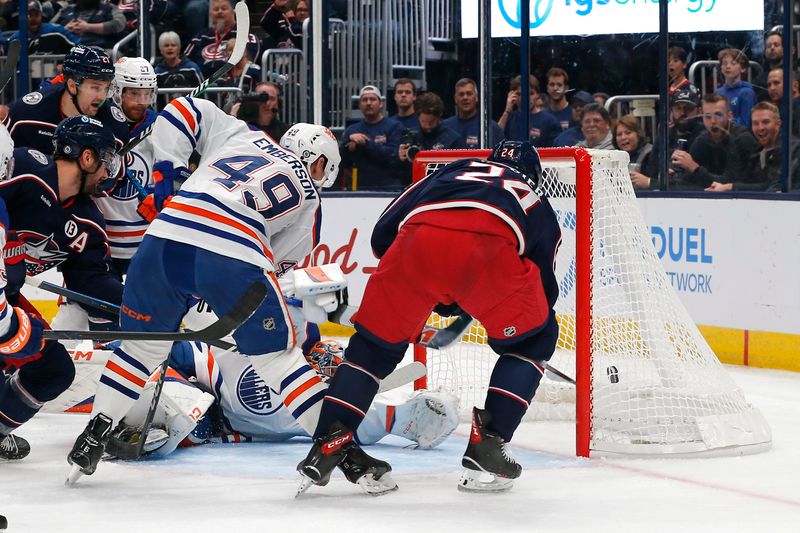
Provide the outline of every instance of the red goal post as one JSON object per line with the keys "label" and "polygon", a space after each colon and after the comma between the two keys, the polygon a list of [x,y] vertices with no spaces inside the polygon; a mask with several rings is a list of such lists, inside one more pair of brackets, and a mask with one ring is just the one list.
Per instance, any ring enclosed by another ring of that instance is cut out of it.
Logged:
{"label": "red goal post", "polygon": [[[566,411],[576,422],[576,455],[730,454],[751,453],[770,447],[770,428],[758,411],[747,404],[740,389],[729,378],[678,299],[653,248],[649,231],[640,213],[627,170],[628,154],[613,150],[596,151],[579,148],[548,148],[539,150],[544,172],[538,192],[548,197],[561,224],[563,239],[556,262],[560,293],[556,308],[560,326],[559,345],[551,362],[556,368],[575,376],[576,387],[544,378],[525,419],[561,417]],[[414,383],[416,388],[446,388],[460,397],[465,420],[472,405],[481,405],[496,356],[487,347],[482,326],[474,325],[450,348],[429,351],[415,344],[414,357],[428,366],[428,375]],[[487,158],[491,150],[420,151],[413,161],[413,181],[418,181],[446,163],[467,158]],[[434,315],[429,322],[441,328],[450,321]]]}

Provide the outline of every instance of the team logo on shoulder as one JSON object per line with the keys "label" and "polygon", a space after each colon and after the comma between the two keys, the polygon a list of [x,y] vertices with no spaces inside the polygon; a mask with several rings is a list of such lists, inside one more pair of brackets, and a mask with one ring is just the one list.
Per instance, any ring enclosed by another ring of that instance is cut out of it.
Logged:
{"label": "team logo on shoulder", "polygon": [[121,122],[126,122],[126,118],[123,112],[120,108],[115,106],[111,106],[110,108],[112,116],[118,121]]}
{"label": "team logo on shoulder", "polygon": [[22,101],[27,104],[32,105],[36,104],[41,101],[43,97],[42,93],[38,92],[33,92],[26,95],[22,98]]}
{"label": "team logo on shoulder", "polygon": [[47,165],[48,163],[47,156],[41,152],[37,150],[33,149],[28,149],[28,154],[32,157],[38,162],[43,165]]}
{"label": "team logo on shoulder", "polygon": [[[281,406],[278,394],[271,390],[255,371],[252,366],[248,366],[246,370],[240,375],[236,389],[238,400],[245,409],[253,414],[266,416],[275,413]],[[273,394],[276,400],[273,403]]]}

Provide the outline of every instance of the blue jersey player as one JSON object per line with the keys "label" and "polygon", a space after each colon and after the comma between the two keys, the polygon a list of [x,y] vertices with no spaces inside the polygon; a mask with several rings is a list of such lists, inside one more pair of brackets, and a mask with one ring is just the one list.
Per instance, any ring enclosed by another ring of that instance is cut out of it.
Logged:
{"label": "blue jersey player", "polygon": [[[529,142],[505,141],[497,145],[487,161],[471,159],[454,162],[409,187],[384,211],[373,232],[372,249],[381,261],[367,283],[361,306],[354,318],[356,330],[328,390],[314,437],[315,445],[297,468],[303,476],[301,492],[312,484],[325,485],[336,466],[371,494],[396,489],[388,463],[368,457],[352,438],[378,388],[378,384],[403,358],[409,342],[417,340],[433,308],[459,306],[485,325],[489,345],[499,356],[490,380],[484,409],[474,408],[470,441],[461,463],[465,468],[459,489],[485,491],[508,489],[522,470],[506,448],[533,397],[541,377],[533,362],[551,358],[559,332],[553,309],[558,293],[553,264],[562,233],[548,200],[534,192],[542,172],[538,155]],[[492,482],[480,481],[482,471],[492,474]]]}
{"label": "blue jersey player", "polygon": [[[66,118],[54,131],[54,158],[30,148],[18,148],[13,151],[14,166],[12,175],[5,174],[0,181],[0,195],[7,220],[4,224],[5,257],[4,290],[8,303],[31,313],[36,311],[19,292],[26,275],[34,275],[54,267],[59,268],[70,287],[106,300],[121,301],[122,285],[109,271],[108,252],[102,217],[89,196],[113,181],[108,176],[120,167],[112,132],[95,120],[85,116]],[[70,357],[64,347],[56,341],[41,342],[35,339],[38,321],[31,319],[32,337],[26,341],[17,331],[26,318],[17,310],[0,338],[0,366],[7,374],[0,383],[0,436],[6,444],[10,442],[7,435],[35,415],[44,403],[55,398],[70,386],[74,377],[74,368]],[[0,325],[12,310],[3,298],[0,302]],[[9,148],[13,145],[6,131],[2,128],[4,162]],[[104,314],[97,319],[116,324],[116,317]],[[11,439],[20,451],[19,437]],[[15,459],[28,452],[17,451]]]}

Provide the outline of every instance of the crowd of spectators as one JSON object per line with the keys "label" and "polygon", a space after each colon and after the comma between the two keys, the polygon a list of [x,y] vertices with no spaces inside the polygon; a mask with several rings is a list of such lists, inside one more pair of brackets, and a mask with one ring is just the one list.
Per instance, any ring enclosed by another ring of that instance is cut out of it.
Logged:
{"label": "crowd of spectators", "polygon": [[[555,65],[540,78],[529,76],[528,110],[521,109],[521,76],[511,77],[502,114],[488,124],[491,145],[503,139],[528,140],[536,147],[579,146],[594,149],[617,149],[629,152],[631,181],[636,189],[660,189],[658,156],[667,142],[669,173],[666,179],[670,189],[710,190],[779,190],[781,104],[783,93],[783,46],[780,32],[766,33],[764,71],[747,82],[750,60],[742,50],[727,47],[717,52],[721,82],[717,88],[698,88],[687,79],[688,53],[678,45],[668,49],[669,107],[670,124],[667,139],[648,139],[640,114],[605,107],[611,95],[601,91],[592,93],[571,86],[568,70]],[[278,138],[287,126],[280,118],[280,85],[262,82],[260,54],[269,48],[303,47],[303,25],[310,16],[310,0],[272,0],[258,22],[264,35],[237,36],[233,0],[155,0],[150,2],[151,21],[157,23],[159,55],[154,65],[160,88],[194,87],[228,60],[237,38],[247,38],[246,55],[217,85],[241,89],[237,97],[219,102],[230,113],[242,112],[248,122]],[[449,103],[433,91],[422,91],[415,80],[400,77],[385,96],[377,86],[366,84],[357,95],[360,117],[339,135],[343,159],[340,183],[342,188],[391,189],[407,185],[411,178],[411,161],[418,150],[480,147],[481,129],[478,84],[468,77],[456,81]],[[31,53],[64,53],[76,44],[109,47],[137,26],[138,0],[28,0],[28,34]],[[792,82],[792,112],[800,115],[800,86],[796,78]],[[343,1],[330,2],[331,16],[345,17]],[[796,163],[791,167],[794,188],[800,187]],[[800,135],[800,119],[791,124],[794,135]],[[5,32],[5,42],[18,38],[18,32]],[[397,112],[389,117],[386,97]],[[454,109],[452,116],[445,116],[445,109]],[[792,155],[797,153],[792,139]]]}

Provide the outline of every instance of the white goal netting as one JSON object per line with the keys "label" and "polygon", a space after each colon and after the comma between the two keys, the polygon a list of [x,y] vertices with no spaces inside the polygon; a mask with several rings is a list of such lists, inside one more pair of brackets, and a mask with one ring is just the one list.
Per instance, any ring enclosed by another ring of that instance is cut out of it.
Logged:
{"label": "white goal netting", "polygon": [[[549,198],[562,227],[563,240],[555,266],[561,292],[556,307],[560,328],[558,347],[549,364],[568,375],[575,377],[576,343],[576,291],[579,281],[576,275],[576,222],[579,217],[591,217],[591,244],[585,252],[591,254],[589,303],[591,307],[591,384],[588,392],[591,408],[591,429],[589,447],[593,452],[645,454],[743,453],[767,449],[771,440],[770,428],[759,412],[748,404],[739,388],[727,374],[679,300],[652,245],[650,233],[640,213],[627,170],[628,154],[616,151],[587,151],[591,159],[591,176],[577,175],[574,157],[553,157],[542,149],[544,176],[540,191]],[[475,323],[459,342],[442,351],[427,351],[428,389],[441,387],[452,391],[461,398],[462,415],[466,420],[472,405],[482,406],[496,355],[487,347],[484,329]],[[576,386],[546,374],[525,419],[575,418]],[[576,179],[580,188],[586,185],[592,180],[591,208],[581,213],[576,207]],[[442,160],[422,167],[427,174],[458,156],[445,152],[427,153],[429,158]],[[448,322],[434,317],[434,325],[443,326]],[[588,157],[584,150],[575,157]]]}

